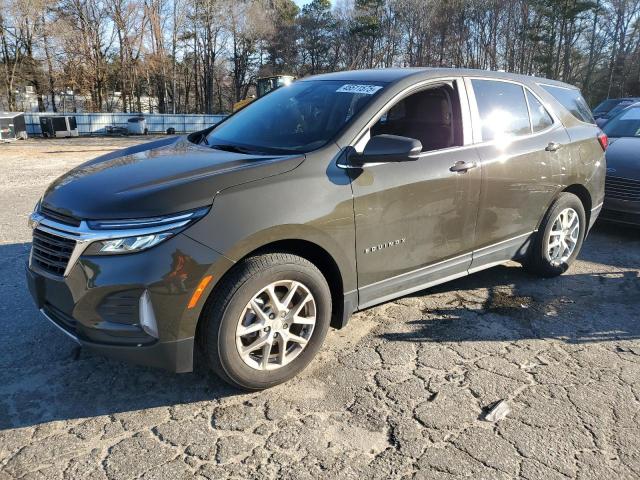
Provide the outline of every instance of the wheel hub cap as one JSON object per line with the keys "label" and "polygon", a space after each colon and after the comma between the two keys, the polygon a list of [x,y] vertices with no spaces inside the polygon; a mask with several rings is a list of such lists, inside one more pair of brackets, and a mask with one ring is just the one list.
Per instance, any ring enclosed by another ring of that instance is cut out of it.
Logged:
{"label": "wheel hub cap", "polygon": [[238,321],[236,332],[236,347],[244,363],[252,368],[260,370],[273,370],[283,367],[299,356],[309,342],[315,326],[316,316],[316,305],[314,297],[306,286],[299,282],[290,280],[285,280],[272,283],[257,293],[245,307]]}

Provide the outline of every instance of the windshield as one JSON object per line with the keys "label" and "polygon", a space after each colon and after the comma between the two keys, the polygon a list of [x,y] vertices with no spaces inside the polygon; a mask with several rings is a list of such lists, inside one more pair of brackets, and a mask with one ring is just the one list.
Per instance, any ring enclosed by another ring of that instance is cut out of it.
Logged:
{"label": "windshield", "polygon": [[596,113],[605,113],[609,111],[614,107],[621,101],[617,99],[608,99],[599,104],[593,111],[594,115]]}
{"label": "windshield", "polygon": [[610,110],[606,115],[607,118],[612,118],[619,114],[622,110],[626,109],[626,108],[634,103],[633,101],[622,101],[615,107]]}
{"label": "windshield", "polygon": [[640,106],[636,107],[631,107],[609,121],[603,128],[608,137],[640,137]]}
{"label": "windshield", "polygon": [[309,152],[326,144],[366,105],[385,87],[383,83],[311,80],[295,82],[287,86],[283,86],[250,104],[223,122],[209,133],[205,142],[212,147],[237,151],[275,153],[288,153]]}

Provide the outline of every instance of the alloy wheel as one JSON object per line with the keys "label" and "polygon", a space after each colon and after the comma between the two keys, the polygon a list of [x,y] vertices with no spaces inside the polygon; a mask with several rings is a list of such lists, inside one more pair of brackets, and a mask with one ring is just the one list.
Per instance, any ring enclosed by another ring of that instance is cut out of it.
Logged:
{"label": "alloy wheel", "polygon": [[291,280],[282,280],[270,284],[260,291],[248,302],[239,318],[236,330],[236,347],[244,363],[257,370],[275,370],[287,365],[300,355],[307,345],[312,335],[316,322],[316,302],[308,288],[302,283]]}
{"label": "alloy wheel", "polygon": [[547,251],[549,259],[552,265],[557,266],[567,261],[574,252],[577,245],[580,232],[580,218],[577,212],[572,208],[566,208],[559,213],[552,225],[547,242]]}

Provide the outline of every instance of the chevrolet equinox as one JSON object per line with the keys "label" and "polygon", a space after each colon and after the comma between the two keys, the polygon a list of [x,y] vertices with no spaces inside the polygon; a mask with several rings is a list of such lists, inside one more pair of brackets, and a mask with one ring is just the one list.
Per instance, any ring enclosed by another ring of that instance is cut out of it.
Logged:
{"label": "chevrolet equinox", "polygon": [[29,219],[34,238],[26,272],[30,291],[41,314],[83,347],[115,357],[180,372],[192,371],[195,351],[223,380],[246,390],[263,389],[288,380],[305,368],[320,349],[329,327],[343,328],[353,312],[514,259],[543,278],[559,275],[569,268],[603,206],[607,138],[598,128],[578,89],[560,82],[526,76],[461,69],[388,69],[333,73],[305,78],[272,92],[210,128],[184,137],[171,137],[107,154],[71,170],[50,184]]}

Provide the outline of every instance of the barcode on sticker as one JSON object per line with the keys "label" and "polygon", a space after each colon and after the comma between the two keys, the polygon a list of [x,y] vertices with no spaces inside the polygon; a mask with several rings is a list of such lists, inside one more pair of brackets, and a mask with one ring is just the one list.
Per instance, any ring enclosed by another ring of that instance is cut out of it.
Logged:
{"label": "barcode on sticker", "polygon": [[375,93],[379,90],[383,88],[382,86],[373,85],[353,84],[345,84],[335,91],[338,93],[347,93],[360,94],[371,95]]}

